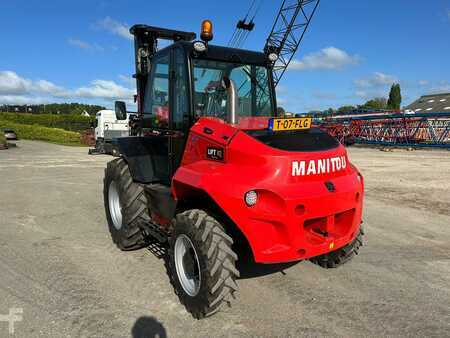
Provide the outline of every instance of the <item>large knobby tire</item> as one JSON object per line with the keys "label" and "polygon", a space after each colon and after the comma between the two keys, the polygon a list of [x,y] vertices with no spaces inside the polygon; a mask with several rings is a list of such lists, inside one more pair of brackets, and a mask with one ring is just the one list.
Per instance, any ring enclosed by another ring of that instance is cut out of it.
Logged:
{"label": "large knobby tire", "polygon": [[364,231],[362,227],[354,240],[350,243],[343,247],[339,249],[323,255],[311,258],[310,261],[324,268],[336,268],[348,262],[356,256],[359,252],[360,247],[363,246],[363,239]]}
{"label": "large knobby tire", "polygon": [[[238,257],[232,249],[233,239],[226,234],[222,225],[215,219],[202,210],[189,210],[177,215],[173,223],[173,230],[169,242],[168,273],[175,290],[181,302],[197,320],[211,315],[219,311],[222,304],[226,303],[229,305],[238,287],[235,280],[239,277],[239,273],[235,266]],[[181,255],[183,246],[186,248],[185,254]]]}
{"label": "large knobby tire", "polygon": [[144,234],[142,230],[144,224],[150,221],[147,205],[147,199],[143,187],[133,181],[127,164],[121,157],[108,163],[105,171],[104,184],[104,203],[109,230],[113,241],[120,249],[125,251],[134,250],[144,247],[146,243]]}

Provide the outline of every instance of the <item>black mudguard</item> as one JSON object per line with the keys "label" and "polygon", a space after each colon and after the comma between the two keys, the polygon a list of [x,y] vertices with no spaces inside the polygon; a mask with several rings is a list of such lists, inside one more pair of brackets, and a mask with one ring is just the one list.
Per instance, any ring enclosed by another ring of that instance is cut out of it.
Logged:
{"label": "black mudguard", "polygon": [[146,184],[153,183],[170,184],[169,171],[168,142],[168,138],[164,136],[152,136],[148,137],[125,137],[114,139],[113,143],[116,143],[122,156],[128,164],[133,180],[137,182]]}
{"label": "black mudguard", "polygon": [[170,187],[165,185],[157,184],[152,184],[147,186],[146,184],[145,189],[148,201],[148,205],[149,209],[152,213],[156,214],[165,219],[171,221],[175,215],[177,205],[177,201],[173,197]]}

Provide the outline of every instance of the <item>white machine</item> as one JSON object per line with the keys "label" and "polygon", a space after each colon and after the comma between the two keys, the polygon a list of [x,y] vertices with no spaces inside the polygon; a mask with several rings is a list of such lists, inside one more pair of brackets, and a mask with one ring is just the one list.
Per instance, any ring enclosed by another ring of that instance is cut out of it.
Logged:
{"label": "white machine", "polygon": [[95,130],[95,135],[96,145],[94,150],[90,151],[90,153],[97,153],[114,155],[118,155],[117,150],[114,146],[112,141],[116,138],[129,136],[129,119],[130,115],[128,114],[126,120],[117,120],[115,111],[111,110],[102,110],[96,113]]}

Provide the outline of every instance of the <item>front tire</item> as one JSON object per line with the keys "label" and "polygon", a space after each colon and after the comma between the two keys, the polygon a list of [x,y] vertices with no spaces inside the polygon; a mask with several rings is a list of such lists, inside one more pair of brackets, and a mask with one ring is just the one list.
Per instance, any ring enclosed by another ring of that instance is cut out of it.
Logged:
{"label": "front tire", "polygon": [[121,250],[126,251],[138,249],[144,247],[146,243],[144,234],[142,230],[145,223],[150,221],[147,206],[147,199],[143,187],[133,181],[127,164],[121,157],[108,163],[105,171],[104,186],[104,203],[109,230],[113,241]]}
{"label": "front tire", "polygon": [[232,249],[233,239],[227,235],[219,222],[202,210],[189,210],[177,215],[174,221],[173,232],[169,241],[168,273],[175,290],[181,302],[196,320],[217,313],[225,302],[229,305],[238,287],[235,280],[239,277],[239,273],[235,266],[238,257]]}

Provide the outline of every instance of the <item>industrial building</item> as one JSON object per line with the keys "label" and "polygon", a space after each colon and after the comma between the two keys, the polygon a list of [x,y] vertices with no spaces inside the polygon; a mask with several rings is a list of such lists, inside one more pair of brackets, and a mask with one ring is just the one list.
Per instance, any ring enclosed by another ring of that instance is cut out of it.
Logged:
{"label": "industrial building", "polygon": [[419,113],[433,113],[446,112],[450,112],[450,93],[439,93],[441,94],[426,95],[422,96],[417,100],[412,103],[406,107],[405,106],[405,111],[409,111]]}

